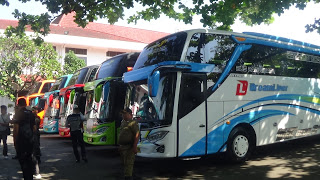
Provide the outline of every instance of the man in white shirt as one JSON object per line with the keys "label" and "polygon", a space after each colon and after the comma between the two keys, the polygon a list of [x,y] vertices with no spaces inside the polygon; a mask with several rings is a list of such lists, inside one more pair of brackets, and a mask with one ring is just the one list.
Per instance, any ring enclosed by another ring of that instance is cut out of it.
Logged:
{"label": "man in white shirt", "polygon": [[1,139],[3,143],[3,155],[6,160],[8,157],[7,152],[8,154],[7,140],[9,124],[10,118],[8,114],[7,113],[7,107],[4,105],[2,105],[1,108],[0,125],[0,145],[1,143]]}

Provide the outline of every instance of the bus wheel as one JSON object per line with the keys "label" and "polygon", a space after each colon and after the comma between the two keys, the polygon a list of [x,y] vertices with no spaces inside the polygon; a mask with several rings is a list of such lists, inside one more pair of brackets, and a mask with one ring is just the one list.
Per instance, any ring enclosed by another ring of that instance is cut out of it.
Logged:
{"label": "bus wheel", "polygon": [[253,144],[249,134],[245,129],[241,127],[238,127],[233,130],[232,131],[230,134],[227,145],[227,151],[228,157],[231,161],[236,162],[243,162],[247,160],[251,153],[251,151],[253,148]]}

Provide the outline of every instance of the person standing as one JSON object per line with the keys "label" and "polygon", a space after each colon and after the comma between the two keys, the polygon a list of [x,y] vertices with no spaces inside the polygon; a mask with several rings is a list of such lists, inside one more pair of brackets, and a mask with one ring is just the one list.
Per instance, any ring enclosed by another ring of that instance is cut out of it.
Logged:
{"label": "person standing", "polygon": [[15,111],[14,115],[12,119],[9,123],[11,123],[13,126],[13,134],[14,148],[16,153],[15,156],[12,157],[12,159],[18,159],[16,147],[16,140],[15,140],[17,136],[16,133],[18,132],[14,129],[18,126],[14,125],[18,123],[16,119],[16,115],[19,109],[18,106],[15,106],[14,111]]}
{"label": "person standing", "polygon": [[26,99],[22,98],[18,100],[18,105],[17,103],[18,108],[16,116],[15,116],[17,123],[14,124],[14,133],[13,133],[15,137],[14,139],[18,158],[23,174],[23,176],[24,180],[32,180],[33,178],[34,165],[33,160],[33,154],[34,140],[33,136],[36,131],[35,119],[34,115],[31,111],[26,109]]}
{"label": "person standing", "polygon": [[33,106],[32,111],[35,117],[36,132],[34,134],[34,139],[33,156],[34,157],[33,159],[35,167],[34,172],[34,178],[37,179],[41,179],[40,168],[39,170],[39,165],[41,162],[41,158],[40,160],[41,155],[40,144],[40,130],[39,132],[40,124],[40,117],[36,114],[38,114],[38,108]]}
{"label": "person standing", "polygon": [[[10,131],[9,124],[10,118],[8,114],[7,113],[7,106],[3,105],[1,107],[0,125],[0,145],[2,140],[3,146],[3,155],[5,159],[8,159],[8,154],[7,156],[8,151],[7,140],[7,136],[8,136]],[[8,129],[9,127],[9,131]]]}
{"label": "person standing", "polygon": [[66,123],[70,129],[71,136],[73,149],[74,154],[76,158],[76,162],[79,163],[80,161],[80,156],[78,150],[78,145],[79,145],[81,149],[81,153],[82,159],[83,161],[88,162],[86,155],[85,144],[83,138],[83,123],[86,119],[84,117],[80,112],[80,110],[78,106],[76,105],[74,105],[73,110],[73,114],[69,115],[67,118]]}
{"label": "person standing", "polygon": [[139,127],[137,123],[137,122],[132,119],[133,117],[131,109],[127,108],[120,112],[122,116],[123,119],[121,123],[119,136],[118,140],[119,146],[119,150],[121,158],[123,163],[124,169],[124,174],[125,180],[129,179],[127,180],[133,179],[132,174],[133,174],[133,170],[135,158],[135,156],[137,153],[137,145],[139,138]]}

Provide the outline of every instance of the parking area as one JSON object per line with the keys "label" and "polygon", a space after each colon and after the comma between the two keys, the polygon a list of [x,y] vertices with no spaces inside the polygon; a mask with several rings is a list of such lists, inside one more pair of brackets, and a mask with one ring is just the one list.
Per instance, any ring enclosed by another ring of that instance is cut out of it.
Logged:
{"label": "parking area", "polygon": [[[250,160],[242,164],[235,164],[227,163],[221,155],[216,155],[198,159],[164,159],[160,160],[154,159],[137,158],[135,166],[135,179],[147,180],[156,179],[170,180],[175,179],[248,179],[256,180],[267,179],[317,179],[320,172],[320,136],[315,136],[294,141],[271,145],[257,148]],[[42,163],[40,169],[43,179],[80,180],[122,179],[122,169],[119,155],[116,147],[100,146],[87,145],[87,151],[89,162],[87,163],[82,162],[77,164],[73,155],[70,139],[60,137],[56,134],[41,134]],[[18,161],[11,158],[6,160],[1,156],[0,161],[0,179],[10,180],[13,179],[21,179],[22,175]],[[14,155],[12,136],[9,136],[8,141],[10,157]]]}

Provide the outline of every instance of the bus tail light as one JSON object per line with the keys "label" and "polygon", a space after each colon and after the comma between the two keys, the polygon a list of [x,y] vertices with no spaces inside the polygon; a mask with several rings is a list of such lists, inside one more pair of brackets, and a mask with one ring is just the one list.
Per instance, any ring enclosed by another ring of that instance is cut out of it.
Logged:
{"label": "bus tail light", "polygon": [[49,106],[52,107],[53,99],[53,95],[52,93],[49,97]]}
{"label": "bus tail light", "polygon": [[71,91],[69,89],[65,94],[65,96],[64,103],[67,104],[68,103]]}

